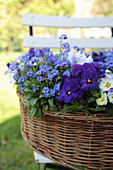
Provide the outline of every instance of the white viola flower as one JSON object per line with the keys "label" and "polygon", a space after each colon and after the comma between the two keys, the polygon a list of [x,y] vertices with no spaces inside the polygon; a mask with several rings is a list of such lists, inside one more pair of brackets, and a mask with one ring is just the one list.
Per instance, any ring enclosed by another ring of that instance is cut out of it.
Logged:
{"label": "white viola flower", "polygon": [[24,71],[24,63],[20,63],[19,65],[19,69],[22,71]]}
{"label": "white viola flower", "polygon": [[18,56],[15,61],[17,61],[17,63],[21,63],[22,59],[22,56]]}
{"label": "white viola flower", "polygon": [[80,51],[79,52],[76,48],[75,50],[73,50],[68,53],[68,57],[66,58],[71,62],[72,66],[74,64],[79,64],[83,65],[85,63],[89,63],[93,62],[93,58],[91,56],[87,57],[86,56],[85,54]]}
{"label": "white viola flower", "polygon": [[79,59],[77,64],[79,64],[83,65],[85,63],[92,63],[93,61],[92,57],[91,56],[87,57],[86,56],[84,53],[82,53],[80,58]]}
{"label": "white viola flower", "polygon": [[13,84],[15,83],[14,77],[14,73],[12,72],[10,72],[9,75],[10,83]]}
{"label": "white viola flower", "polygon": [[102,78],[101,77],[100,85],[99,86],[102,92],[108,91],[110,88],[113,88],[113,75],[106,75],[106,77]]}
{"label": "white viola flower", "polygon": [[106,69],[105,72],[105,74],[112,74],[112,72],[110,70]]}
{"label": "white viola flower", "polygon": [[68,55],[67,59],[73,64],[77,63],[78,58],[77,57],[77,50],[71,50],[68,54]]}
{"label": "white viola flower", "polygon": [[113,88],[110,88],[108,92],[108,96],[109,102],[113,104]]}
{"label": "white viola flower", "polygon": [[105,74],[109,79],[113,79],[113,75],[111,71],[108,73],[107,71],[107,74]]}
{"label": "white viola flower", "polygon": [[106,105],[108,101],[107,102],[107,97],[106,93],[101,92],[101,98],[96,99],[97,106],[98,105],[102,105],[100,106],[105,105]]}

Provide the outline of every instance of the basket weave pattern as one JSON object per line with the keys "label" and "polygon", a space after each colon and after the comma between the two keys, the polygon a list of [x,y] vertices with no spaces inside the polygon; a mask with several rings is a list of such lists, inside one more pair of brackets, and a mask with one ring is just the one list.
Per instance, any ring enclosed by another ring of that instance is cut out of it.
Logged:
{"label": "basket weave pattern", "polygon": [[25,104],[24,97],[20,94],[19,94],[21,113],[21,128],[22,134],[25,140],[29,145],[32,149],[54,161],[59,163],[63,165],[77,170],[78,168],[74,165],[78,165],[87,169],[92,169],[96,170],[100,169],[113,170],[113,117],[107,117],[102,114],[97,115],[90,115],[86,118],[85,113],[74,113],[76,112],[66,114],[56,115],[52,112],[49,111],[47,112],[42,111],[42,115],[41,118],[37,118],[33,117],[31,121],[29,117],[30,110],[24,107],[24,102]]}

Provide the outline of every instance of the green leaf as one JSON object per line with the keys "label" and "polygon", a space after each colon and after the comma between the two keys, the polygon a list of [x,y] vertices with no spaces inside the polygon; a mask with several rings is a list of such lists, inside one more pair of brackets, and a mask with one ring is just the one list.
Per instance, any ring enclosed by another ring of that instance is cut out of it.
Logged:
{"label": "green leaf", "polygon": [[29,88],[25,88],[24,90],[25,92],[29,92],[33,93],[33,91]]}
{"label": "green leaf", "polygon": [[54,115],[58,115],[64,112],[65,111],[59,111],[54,113],[56,114]]}
{"label": "green leaf", "polygon": [[88,104],[94,102],[95,100],[95,98],[94,97],[90,97],[89,99],[88,97],[88,103],[87,101]]}
{"label": "green leaf", "polygon": [[38,114],[37,113],[38,118],[41,118],[41,110],[40,106],[37,110],[37,112]]}
{"label": "green leaf", "polygon": [[37,108],[32,107],[34,108],[31,109],[30,115],[29,116],[31,120],[32,118],[36,113],[37,109]]}
{"label": "green leaf", "polygon": [[40,101],[41,105],[46,104],[47,104],[47,99],[43,98],[41,98]]}
{"label": "green leaf", "polygon": [[49,104],[52,108],[54,106],[53,99],[54,98],[49,98],[48,101]]}
{"label": "green leaf", "polygon": [[27,93],[26,96],[25,101],[29,101],[33,96],[33,94],[29,93]]}
{"label": "green leaf", "polygon": [[106,107],[104,106],[99,106],[97,105],[95,109],[96,112],[101,111],[105,111],[106,109]]}
{"label": "green leaf", "polygon": [[26,86],[31,86],[31,81],[30,80],[26,80],[23,84]]}
{"label": "green leaf", "polygon": [[24,105],[25,109],[27,107],[29,107],[29,102],[25,103]]}
{"label": "green leaf", "polygon": [[38,99],[39,98],[33,98],[29,101],[31,105],[35,105]]}
{"label": "green leaf", "polygon": [[53,111],[58,111],[57,107],[54,105],[51,107],[50,106],[50,110]]}
{"label": "green leaf", "polygon": [[48,104],[44,104],[43,107],[44,110],[48,110],[49,106],[48,108]]}
{"label": "green leaf", "polygon": [[43,98],[45,96],[42,94],[40,94],[39,98]]}
{"label": "green leaf", "polygon": [[32,69],[35,73],[36,72],[36,68],[34,67],[32,67]]}
{"label": "green leaf", "polygon": [[86,117],[88,117],[88,112],[86,112]]}

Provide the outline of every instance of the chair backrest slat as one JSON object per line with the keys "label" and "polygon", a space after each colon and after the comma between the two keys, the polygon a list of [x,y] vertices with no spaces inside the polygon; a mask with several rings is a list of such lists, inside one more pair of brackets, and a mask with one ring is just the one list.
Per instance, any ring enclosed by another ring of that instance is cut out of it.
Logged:
{"label": "chair backrest slat", "polygon": [[[107,27],[111,28],[111,32],[112,30],[113,32],[113,17],[104,17],[86,18],[77,18],[62,16],[41,15],[32,14],[23,14],[23,25],[26,25],[30,27],[30,35],[34,35],[32,33],[32,26],[52,27],[60,28],[85,28],[100,27],[102,28]],[[94,38],[69,38],[68,41],[70,43],[71,47],[75,46],[89,48],[113,48],[113,38],[98,38],[100,39]],[[24,39],[24,47],[38,47],[36,48],[42,47],[46,47],[48,46],[52,48],[60,48],[58,38],[40,38],[32,36],[25,36]],[[112,35],[113,35],[113,33],[112,31]]]}
{"label": "chair backrest slat", "polygon": [[[81,48],[81,47],[88,48],[112,48],[113,46],[113,38],[102,38],[98,39],[94,38],[79,38],[81,39],[75,38],[69,38],[68,41],[71,47],[77,46]],[[24,47],[29,47],[40,48],[47,47],[56,48],[60,48],[59,41],[59,39],[57,38],[40,38],[32,36],[25,36],[24,39]]]}
{"label": "chair backrest slat", "polygon": [[113,27],[113,17],[103,17],[87,18],[77,18],[62,16],[56,16],[44,15],[28,14],[23,14],[23,25],[34,26],[52,27],[70,28],[74,28],[78,27],[82,28],[93,27]]}

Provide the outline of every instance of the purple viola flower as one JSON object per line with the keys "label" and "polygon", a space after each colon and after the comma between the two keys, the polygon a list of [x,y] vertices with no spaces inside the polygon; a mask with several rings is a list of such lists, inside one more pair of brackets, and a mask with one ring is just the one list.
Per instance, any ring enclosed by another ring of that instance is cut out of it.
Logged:
{"label": "purple viola flower", "polygon": [[100,61],[103,62],[104,61],[101,56],[95,56],[93,59],[93,61],[100,62]]}
{"label": "purple viola flower", "polygon": [[98,75],[97,71],[89,68],[90,69],[84,69],[84,72],[82,72],[81,77],[81,89],[84,90],[95,90],[97,88],[98,84],[97,79],[98,79]]}
{"label": "purple viola flower", "polygon": [[96,63],[93,63],[94,68],[97,70],[99,78],[100,77],[101,78],[105,77],[105,72],[102,68],[101,64],[97,63],[99,62],[94,62]]}
{"label": "purple viola flower", "polygon": [[43,49],[39,49],[39,51],[38,51],[36,56],[38,56],[43,57],[44,55],[44,50]]}
{"label": "purple viola flower", "polygon": [[80,75],[83,71],[83,65],[75,64],[71,66],[72,73],[73,77],[80,77]]}
{"label": "purple viola flower", "polygon": [[7,63],[7,67],[9,68],[10,67],[10,63]]}
{"label": "purple viola flower", "polygon": [[34,55],[35,57],[35,52],[33,48],[30,48],[29,53],[28,51],[28,56],[32,58]]}
{"label": "purple viola flower", "polygon": [[61,91],[57,93],[57,97],[56,95],[57,100],[61,102],[62,101],[64,101],[66,103],[70,103],[74,102],[77,97],[78,97],[78,94],[79,84],[77,79],[71,79],[68,83],[64,84]]}
{"label": "purple viola flower", "polygon": [[90,70],[94,69],[96,71],[93,65],[93,64],[88,63],[84,63],[83,66],[84,71],[86,69],[92,69]]}
{"label": "purple viola flower", "polygon": [[62,89],[63,85],[69,82],[72,78],[73,77],[69,77],[66,75],[64,75],[62,79],[62,81],[60,85],[60,91]]}

